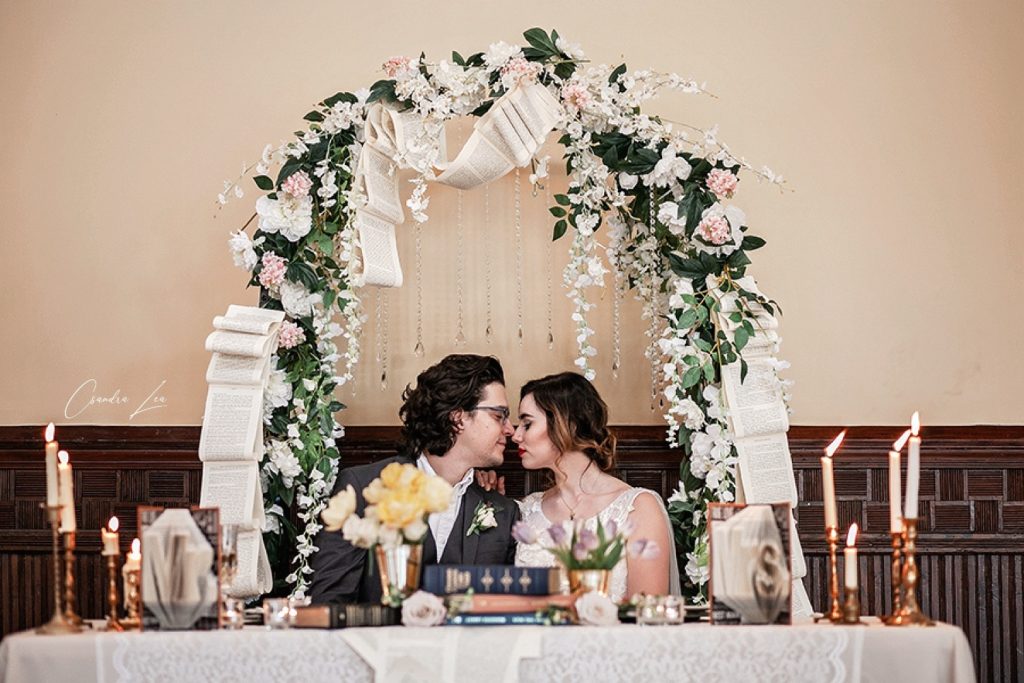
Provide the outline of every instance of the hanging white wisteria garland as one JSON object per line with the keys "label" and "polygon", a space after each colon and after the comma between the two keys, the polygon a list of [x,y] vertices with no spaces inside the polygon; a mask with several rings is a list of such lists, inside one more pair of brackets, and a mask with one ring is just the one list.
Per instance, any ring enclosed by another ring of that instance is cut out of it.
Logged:
{"label": "hanging white wisteria garland", "polygon": [[[265,401],[266,454],[262,463],[262,480],[268,516],[265,538],[276,567],[295,595],[307,591],[320,515],[339,466],[336,442],[345,432],[334,415],[345,406],[333,398],[337,388],[350,381],[360,354],[359,337],[364,318],[358,286],[360,267],[354,215],[367,201],[353,180],[365,135],[366,111],[373,102],[421,116],[427,149],[416,163],[408,205],[415,222],[426,222],[432,166],[440,160],[437,141],[446,120],[467,115],[479,116],[517,84],[540,82],[561,104],[559,129],[569,183],[567,193],[555,195],[553,239],[572,231],[569,262],[562,277],[572,303],[580,372],[593,380],[589,288],[602,286],[610,267],[621,285],[636,292],[653,337],[646,354],[663,381],[669,444],[683,448],[679,487],[669,507],[688,592],[697,598],[707,580],[706,502],[734,500],[736,455],[721,399],[722,368],[737,361],[746,370],[740,351],[776,310],[746,274],[749,252],[765,244],[748,233],[744,213],[731,203],[741,171],[776,184],[783,181],[767,168],[755,169],[717,139],[716,132],[674,123],[641,112],[641,105],[663,90],[702,94],[704,86],[673,74],[588,63],[579,47],[537,27],[525,32],[526,47],[500,42],[466,58],[453,51],[450,60],[396,57],[383,64],[386,78],[363,90],[329,96],[304,117],[309,125],[286,144],[265,147],[261,160],[245,170],[265,194],[256,201],[257,228],[251,240],[242,229],[230,237],[235,263],[250,272],[249,284],[261,287],[261,305],[286,312]],[[548,158],[532,160],[531,183],[546,184]],[[219,202],[242,195],[240,180],[226,183]],[[609,234],[603,247],[594,235],[603,224]],[[290,524],[290,509],[300,525]]]}

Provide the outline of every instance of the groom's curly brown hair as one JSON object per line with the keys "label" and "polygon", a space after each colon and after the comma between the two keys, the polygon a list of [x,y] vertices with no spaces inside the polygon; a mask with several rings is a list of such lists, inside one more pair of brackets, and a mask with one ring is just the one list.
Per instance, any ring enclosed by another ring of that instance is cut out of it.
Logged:
{"label": "groom's curly brown hair", "polygon": [[402,395],[403,401],[399,414],[402,421],[403,454],[413,457],[425,453],[442,456],[452,448],[457,437],[456,424],[452,418],[452,412],[459,410],[467,411],[479,404],[486,386],[496,382],[504,385],[504,373],[499,361],[495,357],[467,354],[453,354],[418,375],[415,388],[407,386]]}

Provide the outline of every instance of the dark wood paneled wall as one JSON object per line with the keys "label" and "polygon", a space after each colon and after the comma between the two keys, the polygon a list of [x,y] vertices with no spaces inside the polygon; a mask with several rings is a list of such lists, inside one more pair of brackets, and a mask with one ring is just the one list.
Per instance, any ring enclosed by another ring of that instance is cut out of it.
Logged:
{"label": "dark wood paneled wall", "polygon": [[[925,430],[922,458],[920,558],[922,575],[921,605],[934,618],[962,626],[971,642],[980,681],[1018,681],[1024,677],[1024,427],[935,427]],[[102,617],[103,573],[99,556],[99,529],[113,513],[122,521],[122,543],[126,547],[135,533],[137,504],[188,505],[199,501],[201,466],[196,457],[198,427],[69,427],[58,429],[60,444],[72,454],[80,529],[77,559],[80,611],[86,617]],[[0,632],[5,634],[44,622],[51,613],[50,535],[38,505],[46,493],[41,441],[42,427],[0,427]],[[835,463],[839,515],[842,528],[855,521],[861,526],[861,600],[866,613],[881,614],[890,609],[887,448],[901,430],[896,427],[852,427]],[[808,562],[806,583],[813,604],[820,610],[826,603],[826,551],[820,530],[823,520],[818,455],[839,428],[825,427],[794,427],[789,434],[800,501],[797,512],[800,535]],[[620,474],[631,483],[661,491],[667,497],[676,486],[679,451],[667,449],[661,427],[619,427]],[[359,464],[392,454],[398,434],[395,427],[351,427],[340,444],[345,464]],[[518,497],[543,485],[541,476],[523,471],[511,451],[505,469],[509,494]]]}

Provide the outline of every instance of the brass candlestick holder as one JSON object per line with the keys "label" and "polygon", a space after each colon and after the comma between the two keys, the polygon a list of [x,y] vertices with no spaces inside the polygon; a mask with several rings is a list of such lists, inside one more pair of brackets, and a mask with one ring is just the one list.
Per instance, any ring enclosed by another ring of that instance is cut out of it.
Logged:
{"label": "brass candlestick holder", "polygon": [[902,532],[891,532],[891,541],[892,553],[891,564],[892,586],[892,613],[881,618],[884,623],[889,623],[900,613],[902,606],[901,591],[902,593],[902,560],[901,556],[902,540]]}
{"label": "brass candlestick holder", "polygon": [[127,614],[126,618],[120,621],[121,625],[127,629],[141,629],[140,606],[140,601],[141,595],[139,589],[141,570],[129,570],[124,572],[125,592],[125,607]]}
{"label": "brass candlestick holder", "polygon": [[831,607],[826,617],[834,623],[841,621],[843,617],[839,599],[839,586],[837,556],[837,549],[839,538],[838,528],[834,526],[827,527],[827,539],[829,547],[830,563],[830,585]]}
{"label": "brass candlestick holder", "polygon": [[61,561],[59,548],[60,544],[60,536],[59,527],[61,506],[51,506],[43,504],[42,507],[46,510],[47,518],[52,530],[53,593],[54,599],[54,614],[48,622],[36,629],[36,633],[43,634],[66,634],[77,633],[81,631],[80,627],[67,621],[62,613],[61,566]]}
{"label": "brass candlestick holder", "polygon": [[904,518],[904,536],[902,574],[902,604],[900,610],[893,615],[888,621],[889,625],[905,626],[909,625],[926,626],[934,626],[935,622],[922,613],[917,602],[916,593],[919,577],[916,561],[917,518]]}
{"label": "brass candlestick holder", "polygon": [[76,546],[76,533],[73,531],[63,532],[64,542],[64,618],[70,623],[80,627],[83,625],[83,621],[76,611],[77,597],[76,599],[75,578],[76,570],[74,554]]}
{"label": "brass candlestick holder", "polygon": [[112,554],[107,555],[108,583],[108,605],[109,611],[106,623],[106,630],[122,632],[124,628],[118,619],[117,562],[118,554]]}
{"label": "brass candlestick holder", "polygon": [[858,593],[858,589],[844,586],[844,599],[841,624],[863,624],[860,620],[861,613]]}

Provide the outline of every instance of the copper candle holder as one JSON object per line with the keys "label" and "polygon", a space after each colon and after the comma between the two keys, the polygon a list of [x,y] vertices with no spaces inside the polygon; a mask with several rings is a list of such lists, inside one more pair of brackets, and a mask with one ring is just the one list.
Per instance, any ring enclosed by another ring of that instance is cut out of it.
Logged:
{"label": "copper candle holder", "polygon": [[75,580],[76,568],[74,556],[76,545],[76,531],[67,531],[62,534],[64,539],[64,618],[70,623],[82,627],[83,621],[76,611],[77,598],[76,597]]}
{"label": "copper candle holder", "polygon": [[830,583],[831,607],[826,616],[832,623],[840,622],[843,617],[839,599],[839,586],[837,556],[837,549],[839,537],[838,528],[834,526],[827,527],[827,539],[829,547],[830,563]]}
{"label": "copper candle holder", "polygon": [[60,547],[60,533],[59,528],[61,505],[51,506],[43,504],[52,532],[53,593],[54,599],[54,614],[48,622],[36,629],[36,633],[52,635],[77,633],[81,631],[80,627],[73,623],[68,622],[62,611],[61,567]]}
{"label": "copper candle holder", "polygon": [[900,613],[902,606],[902,559],[901,555],[902,543],[902,532],[891,532],[891,539],[892,555],[891,559],[892,607],[892,613],[880,618],[885,623],[889,623]]}
{"label": "copper candle holder", "polygon": [[118,619],[117,560],[118,554],[107,554],[108,584],[108,605],[109,611],[106,623],[106,630],[122,632],[124,628]]}
{"label": "copper candle holder", "polygon": [[124,597],[127,616],[120,622],[123,627],[127,629],[141,629],[140,606],[140,601],[141,595],[139,590],[141,570],[129,570],[124,572],[125,595]]}
{"label": "copper candle holder", "polygon": [[861,613],[858,593],[860,589],[844,586],[844,598],[841,623],[846,625],[853,624],[863,624],[860,620]]}
{"label": "copper candle holder", "polygon": [[934,626],[935,622],[922,613],[918,605],[916,594],[919,577],[916,561],[917,518],[903,518],[904,534],[903,557],[902,570],[902,602],[901,606],[886,623],[890,625],[905,626],[909,625],[924,626]]}

